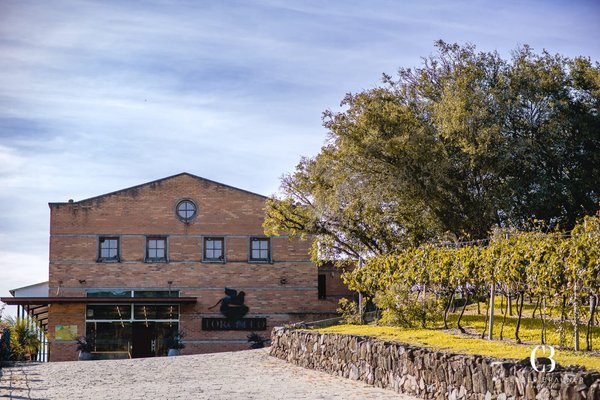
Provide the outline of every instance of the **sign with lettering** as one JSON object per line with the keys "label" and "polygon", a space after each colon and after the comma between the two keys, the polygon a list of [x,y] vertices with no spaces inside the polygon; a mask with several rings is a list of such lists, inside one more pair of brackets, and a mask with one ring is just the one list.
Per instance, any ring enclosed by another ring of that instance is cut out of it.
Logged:
{"label": "sign with lettering", "polygon": [[202,330],[209,331],[224,331],[228,330],[247,331],[259,331],[267,329],[267,323],[266,318],[242,318],[238,319],[218,318],[202,318]]}

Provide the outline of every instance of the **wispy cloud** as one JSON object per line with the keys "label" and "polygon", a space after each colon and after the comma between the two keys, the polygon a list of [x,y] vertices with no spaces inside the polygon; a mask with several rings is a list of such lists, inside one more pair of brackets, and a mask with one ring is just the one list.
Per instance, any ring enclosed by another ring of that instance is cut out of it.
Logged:
{"label": "wispy cloud", "polygon": [[276,192],[280,174],[292,170],[301,155],[316,155],[326,136],[320,120],[322,110],[335,109],[346,92],[370,88],[378,83],[382,72],[393,73],[400,66],[413,66],[432,51],[435,39],[473,43],[483,50],[499,50],[503,54],[523,43],[572,56],[581,54],[600,59],[598,15],[600,7],[593,1],[556,2],[538,1],[501,2],[441,1],[405,2],[379,0],[367,3],[360,1],[311,1],[293,2],[281,0],[212,2],[204,1],[150,1],[140,2],[106,1],[49,1],[0,1],[0,209],[0,295],[7,296],[9,288],[47,279],[48,208],[46,202],[89,197],[184,171],[265,194]]}

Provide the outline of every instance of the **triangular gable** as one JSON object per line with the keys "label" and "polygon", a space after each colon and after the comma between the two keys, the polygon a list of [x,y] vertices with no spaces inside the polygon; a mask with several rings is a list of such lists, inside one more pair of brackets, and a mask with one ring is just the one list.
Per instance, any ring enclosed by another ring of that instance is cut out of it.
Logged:
{"label": "triangular gable", "polygon": [[49,205],[70,204],[84,203],[87,202],[100,199],[104,197],[115,195],[142,188],[166,181],[183,176],[187,176],[195,179],[201,182],[206,182],[238,191],[265,199],[267,199],[266,196],[249,191],[225,184],[201,177],[185,172],[145,183],[96,196],[73,202],[50,202]]}

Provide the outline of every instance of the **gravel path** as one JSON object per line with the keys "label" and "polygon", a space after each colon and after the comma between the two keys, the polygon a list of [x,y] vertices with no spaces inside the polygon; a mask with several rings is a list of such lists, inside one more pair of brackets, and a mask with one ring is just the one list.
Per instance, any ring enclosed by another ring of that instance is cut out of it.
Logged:
{"label": "gravel path", "polygon": [[268,355],[265,349],[224,353],[126,360],[114,360],[83,362],[67,362],[17,365],[3,370],[0,379],[0,398],[21,399],[198,399],[224,400],[247,399],[378,399],[415,399],[392,391],[372,387],[360,382],[338,377],[292,365]]}

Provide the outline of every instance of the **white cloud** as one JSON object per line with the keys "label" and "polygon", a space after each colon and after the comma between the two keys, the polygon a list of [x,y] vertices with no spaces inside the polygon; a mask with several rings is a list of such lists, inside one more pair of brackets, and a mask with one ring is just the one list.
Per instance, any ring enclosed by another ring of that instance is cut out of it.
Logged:
{"label": "white cloud", "polygon": [[[0,297],[11,297],[9,290],[30,285],[48,280],[48,259],[47,254],[41,253],[35,254],[0,250],[0,275],[2,278],[0,281]],[[4,316],[10,315],[14,316],[16,313],[16,307],[8,305],[5,309]],[[4,304],[0,302],[0,307]]]}
{"label": "white cloud", "polygon": [[20,170],[25,163],[25,159],[17,154],[17,153],[14,149],[1,145],[0,146],[0,181],[3,187],[7,187],[9,183],[3,180],[2,177],[7,177],[14,178],[15,174]]}

